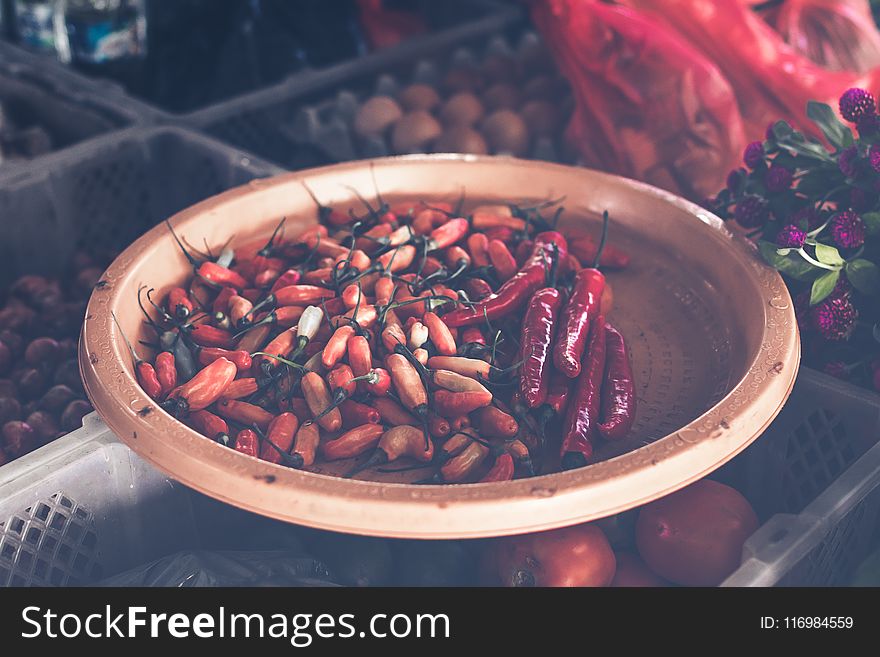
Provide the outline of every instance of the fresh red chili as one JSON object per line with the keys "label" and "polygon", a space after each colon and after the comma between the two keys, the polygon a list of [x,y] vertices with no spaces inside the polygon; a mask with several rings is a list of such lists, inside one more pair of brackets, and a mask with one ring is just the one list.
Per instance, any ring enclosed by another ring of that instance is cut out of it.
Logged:
{"label": "fresh red chili", "polygon": [[256,433],[250,429],[243,429],[237,434],[235,444],[235,451],[254,457],[258,456],[260,449],[260,440]]}
{"label": "fresh red chili", "polygon": [[551,349],[556,331],[556,323],[563,300],[562,294],[556,288],[543,288],[535,293],[529,301],[523,322],[521,340],[520,396],[529,408],[535,408],[545,402],[548,393],[551,365]]}
{"label": "fresh red chili", "polygon": [[299,426],[299,421],[295,414],[287,412],[279,415],[273,419],[269,425],[266,436],[266,440],[263,441],[260,453],[260,458],[273,463],[281,463],[285,461],[285,457],[293,445],[294,438]]}
{"label": "fresh red chili", "polygon": [[201,410],[190,413],[188,420],[191,425],[198,431],[211,439],[224,444],[228,444],[229,440],[229,429],[226,421],[222,418],[206,410]]}
{"label": "fresh red chili", "polygon": [[362,454],[376,446],[385,430],[380,424],[365,424],[349,430],[336,439],[325,442],[320,447],[323,457],[328,460],[334,460],[353,457]]}
{"label": "fresh red chili", "polygon": [[492,399],[492,394],[488,392],[469,391],[465,392],[452,392],[442,389],[434,392],[433,401],[433,407],[436,413],[447,418],[454,418],[474,411],[491,403]]}
{"label": "fresh red chili", "polygon": [[274,417],[272,414],[261,407],[250,403],[237,400],[226,400],[224,399],[217,402],[215,406],[217,414],[224,418],[246,426],[251,426],[255,424],[262,430],[266,430]]}
{"label": "fresh red chili", "polygon": [[600,315],[590,332],[589,347],[584,359],[584,369],[577,381],[574,397],[570,400],[563,428],[563,439],[560,452],[562,468],[566,470],[584,466],[590,461],[593,451],[593,443],[600,418],[601,406],[601,390],[604,377],[606,345],[604,317]]}
{"label": "fresh red chili", "polygon": [[192,313],[193,309],[193,305],[186,290],[180,287],[175,287],[169,291],[167,299],[166,308],[169,314],[175,317],[179,320],[186,320]]}
{"label": "fresh red chili", "polygon": [[166,395],[177,386],[177,373],[174,355],[170,352],[164,351],[156,355],[155,364],[156,377],[161,385],[161,395]]}
{"label": "fresh red chili", "polygon": [[489,241],[488,250],[488,254],[492,265],[500,281],[504,282],[511,278],[517,271],[518,267],[515,259],[503,241],[495,239]]}
{"label": "fresh red chili", "polygon": [[343,424],[343,427],[351,428],[365,424],[379,424],[381,419],[380,413],[376,408],[350,399],[345,399],[339,406]]}
{"label": "fresh red chili", "polygon": [[433,442],[429,442],[426,446],[421,429],[414,426],[403,425],[393,427],[384,432],[379,440],[375,450],[368,460],[345,475],[349,477],[363,470],[394,461],[403,456],[408,456],[419,462],[430,462],[434,455],[434,447]]}
{"label": "fresh red chili", "polygon": [[232,335],[229,331],[206,324],[200,324],[191,327],[189,331],[189,337],[198,345],[204,347],[217,347],[227,349],[232,349],[234,344],[234,340]]}
{"label": "fresh red chili", "polygon": [[546,278],[552,267],[553,257],[564,258],[567,254],[567,246],[564,236],[554,231],[549,231],[535,235],[535,243],[532,254],[523,267],[511,278],[502,285],[497,292],[469,307],[456,309],[442,317],[449,326],[456,327],[482,323],[487,319],[491,321],[507,316],[522,308],[531,296],[546,284]]}
{"label": "fresh red chili", "polygon": [[578,272],[575,276],[571,297],[560,313],[556,341],[553,348],[553,361],[556,368],[570,378],[575,378],[580,374],[582,357],[591,327],[601,311],[601,298],[605,283],[605,277],[598,269],[588,268]]}
{"label": "fresh red chili", "polygon": [[197,272],[202,279],[218,286],[231,287],[241,290],[248,286],[246,279],[236,272],[226,267],[221,266],[211,261],[206,261],[199,266]]}
{"label": "fresh red chili", "polygon": [[635,387],[633,374],[624,338],[611,324],[605,324],[606,361],[602,395],[601,417],[602,421],[598,426],[599,433],[607,440],[621,440],[627,436],[635,420]]}
{"label": "fresh red chili", "polygon": [[213,347],[205,347],[198,350],[198,361],[202,366],[206,366],[221,357],[226,358],[235,364],[240,373],[249,370],[252,365],[252,359],[249,352],[242,350],[231,350]]}
{"label": "fresh red chili", "polygon": [[515,471],[513,457],[506,451],[497,455],[494,463],[490,469],[480,480],[480,482],[491,482],[508,481],[512,479]]}
{"label": "fresh red chili", "polygon": [[204,409],[222,397],[225,391],[235,378],[237,371],[235,364],[224,358],[220,358],[195,374],[192,379],[174,390],[169,395],[168,406],[173,414],[185,417],[189,412]]}

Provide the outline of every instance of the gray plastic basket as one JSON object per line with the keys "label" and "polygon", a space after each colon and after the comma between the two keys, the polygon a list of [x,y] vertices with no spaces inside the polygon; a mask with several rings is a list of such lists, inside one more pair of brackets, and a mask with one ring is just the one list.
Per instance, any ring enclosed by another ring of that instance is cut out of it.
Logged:
{"label": "gray plastic basket", "polygon": [[8,172],[0,172],[0,285],[23,273],[62,273],[77,247],[114,253],[123,248],[157,222],[198,201],[255,178],[274,175],[280,172],[279,168],[199,134],[175,127],[133,128],[95,139]]}
{"label": "gray plastic basket", "polygon": [[[26,115],[47,129],[52,137],[55,151],[126,126],[143,125],[158,121],[160,114],[140,104],[130,102],[122,96],[121,89],[114,85],[97,84],[66,69],[46,56],[29,52],[0,41],[0,100],[10,104],[19,114]],[[0,171],[20,166],[23,161],[11,161],[0,164]]]}
{"label": "gray plastic basket", "polygon": [[[170,479],[140,459],[112,435],[95,413],[85,418],[83,428],[0,469],[0,585],[86,584],[131,568],[152,559],[184,549],[229,549],[254,526],[252,515],[202,496]],[[787,407],[762,438],[713,477],[736,484],[754,504],[765,523],[747,542],[743,565],[724,584],[728,586],[813,585],[846,585],[855,566],[867,555],[880,526],[880,445],[875,445],[880,427],[880,399],[811,371],[803,371]]]}
{"label": "gray plastic basket", "polygon": [[311,139],[303,139],[296,131],[295,124],[300,113],[307,106],[334,98],[338,91],[355,88],[372,90],[381,74],[394,73],[410,75],[418,62],[434,61],[459,49],[485,44],[491,37],[522,31],[522,13],[515,7],[507,7],[474,22],[404,43],[399,46],[334,66],[293,76],[282,83],[179,117],[182,123],[288,168],[301,168],[300,159],[304,154],[327,163],[343,159],[338,150],[329,151],[321,141],[325,137],[333,139],[332,130],[315,133]]}

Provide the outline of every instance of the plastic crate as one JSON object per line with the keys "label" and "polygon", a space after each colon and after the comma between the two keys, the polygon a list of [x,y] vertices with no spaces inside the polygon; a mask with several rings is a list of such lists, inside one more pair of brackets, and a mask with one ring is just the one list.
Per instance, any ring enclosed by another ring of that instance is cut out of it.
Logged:
{"label": "plastic crate", "polygon": [[735,464],[745,466],[733,476],[744,483],[741,487],[764,519],[770,513],[776,513],[746,542],[742,566],[724,582],[723,586],[839,586],[848,584],[857,566],[873,550],[880,546],[880,396],[808,369],[802,369],[792,397],[766,433]]}
{"label": "plastic crate", "polygon": [[[146,124],[158,120],[158,115],[151,110],[128,102],[122,97],[119,89],[95,84],[80,76],[64,70],[60,65],[43,55],[30,53],[0,41],[0,99],[12,109],[14,115],[24,116],[47,129],[53,140],[54,153],[72,145],[123,127]],[[0,164],[0,171],[22,166],[25,160],[11,160]],[[35,160],[42,161],[44,155]]]}
{"label": "plastic crate", "polygon": [[[442,32],[406,42],[396,47],[318,71],[307,72],[294,76],[279,84],[183,116],[179,119],[187,126],[203,131],[221,140],[254,153],[288,168],[300,168],[299,157],[306,153],[327,163],[345,159],[346,154],[339,145],[338,125],[331,125],[325,130],[318,129],[305,137],[296,125],[303,110],[311,105],[326,104],[334,99],[339,91],[372,92],[382,75],[394,74],[410,80],[419,63],[436,62],[457,50],[482,47],[494,37],[509,36],[522,31],[522,15],[516,7],[509,7],[479,20]],[[326,138],[332,141],[330,145],[323,143]]]}
{"label": "plastic crate", "polygon": [[256,178],[274,175],[280,172],[279,168],[199,134],[175,127],[133,128],[95,139],[8,172],[0,172],[0,286],[22,273],[56,274],[63,272],[78,247],[114,253],[123,248],[157,222],[203,199]]}
{"label": "plastic crate", "polygon": [[[234,549],[254,531],[258,517],[203,496],[171,480],[139,458],[112,435],[95,413],[85,418],[83,428],[0,469],[0,585],[25,585],[89,583],[137,566],[144,562],[185,549]],[[880,401],[874,396],[810,371],[802,371],[791,400],[777,420],[755,444],[712,477],[735,484],[754,504],[765,524],[747,541],[743,566],[724,583],[728,586],[813,585],[846,585],[856,565],[867,555],[880,527],[880,444],[876,444],[880,427]]]}

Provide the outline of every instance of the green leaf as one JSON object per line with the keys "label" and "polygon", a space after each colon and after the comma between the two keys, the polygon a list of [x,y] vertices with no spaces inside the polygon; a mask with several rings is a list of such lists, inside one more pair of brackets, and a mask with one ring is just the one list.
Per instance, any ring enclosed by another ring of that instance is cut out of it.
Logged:
{"label": "green leaf", "polygon": [[810,305],[815,305],[819,303],[829,296],[834,289],[839,279],[840,274],[840,270],[829,271],[822,275],[814,281],[811,290]]}
{"label": "green leaf", "polygon": [[779,120],[773,124],[772,131],[774,136],[778,139],[783,139],[791,135],[794,131],[790,124],[783,120]]}
{"label": "green leaf", "polygon": [[880,234],[880,212],[869,212],[861,215],[861,216],[866,226],[867,235],[876,235]]}
{"label": "green leaf", "polygon": [[820,243],[817,243],[815,247],[816,259],[820,262],[824,264],[835,266],[843,265],[845,261],[840,255],[836,247],[831,246]]}
{"label": "green leaf", "polygon": [[812,280],[820,273],[819,270],[796,253],[790,253],[784,257],[777,254],[777,245],[768,241],[760,241],[758,244],[761,255],[768,264],[781,272],[799,281],[808,281]]}
{"label": "green leaf", "polygon": [[839,149],[846,148],[847,138],[850,145],[852,144],[853,140],[852,134],[849,128],[839,121],[833,109],[827,104],[814,101],[807,102],[807,115],[822,131],[830,143]]}
{"label": "green leaf", "polygon": [[846,268],[847,278],[858,291],[868,295],[874,295],[880,292],[880,269],[872,262],[866,259],[860,258],[847,263]]}

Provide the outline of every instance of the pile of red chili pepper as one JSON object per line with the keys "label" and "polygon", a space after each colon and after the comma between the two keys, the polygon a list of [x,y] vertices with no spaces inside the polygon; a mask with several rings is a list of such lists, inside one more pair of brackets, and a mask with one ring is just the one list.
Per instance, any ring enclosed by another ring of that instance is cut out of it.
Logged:
{"label": "pile of red chili pepper", "polygon": [[602,269],[626,267],[629,255],[606,242],[608,218],[606,213],[601,240],[586,235],[568,240],[554,228],[563,210],[555,200],[528,207],[513,205],[479,206],[466,216],[450,203],[386,203],[377,192],[376,208],[361,197],[364,209],[344,212],[317,204],[319,222],[291,239],[285,239],[283,220],[267,242],[203,254],[173,234],[194,269],[192,278],[156,301],[152,290],[141,289],[138,300],[145,319],[156,335],[153,362],[142,361],[132,349],[138,381],[146,393],[177,418],[208,437],[245,454],[294,468],[308,468],[318,462],[353,458],[349,476],[373,467],[380,471],[425,470],[421,483],[499,481],[591,464],[595,441],[624,439],[634,422],[635,398],[632,371],[622,335],[604,320],[612,299]]}

